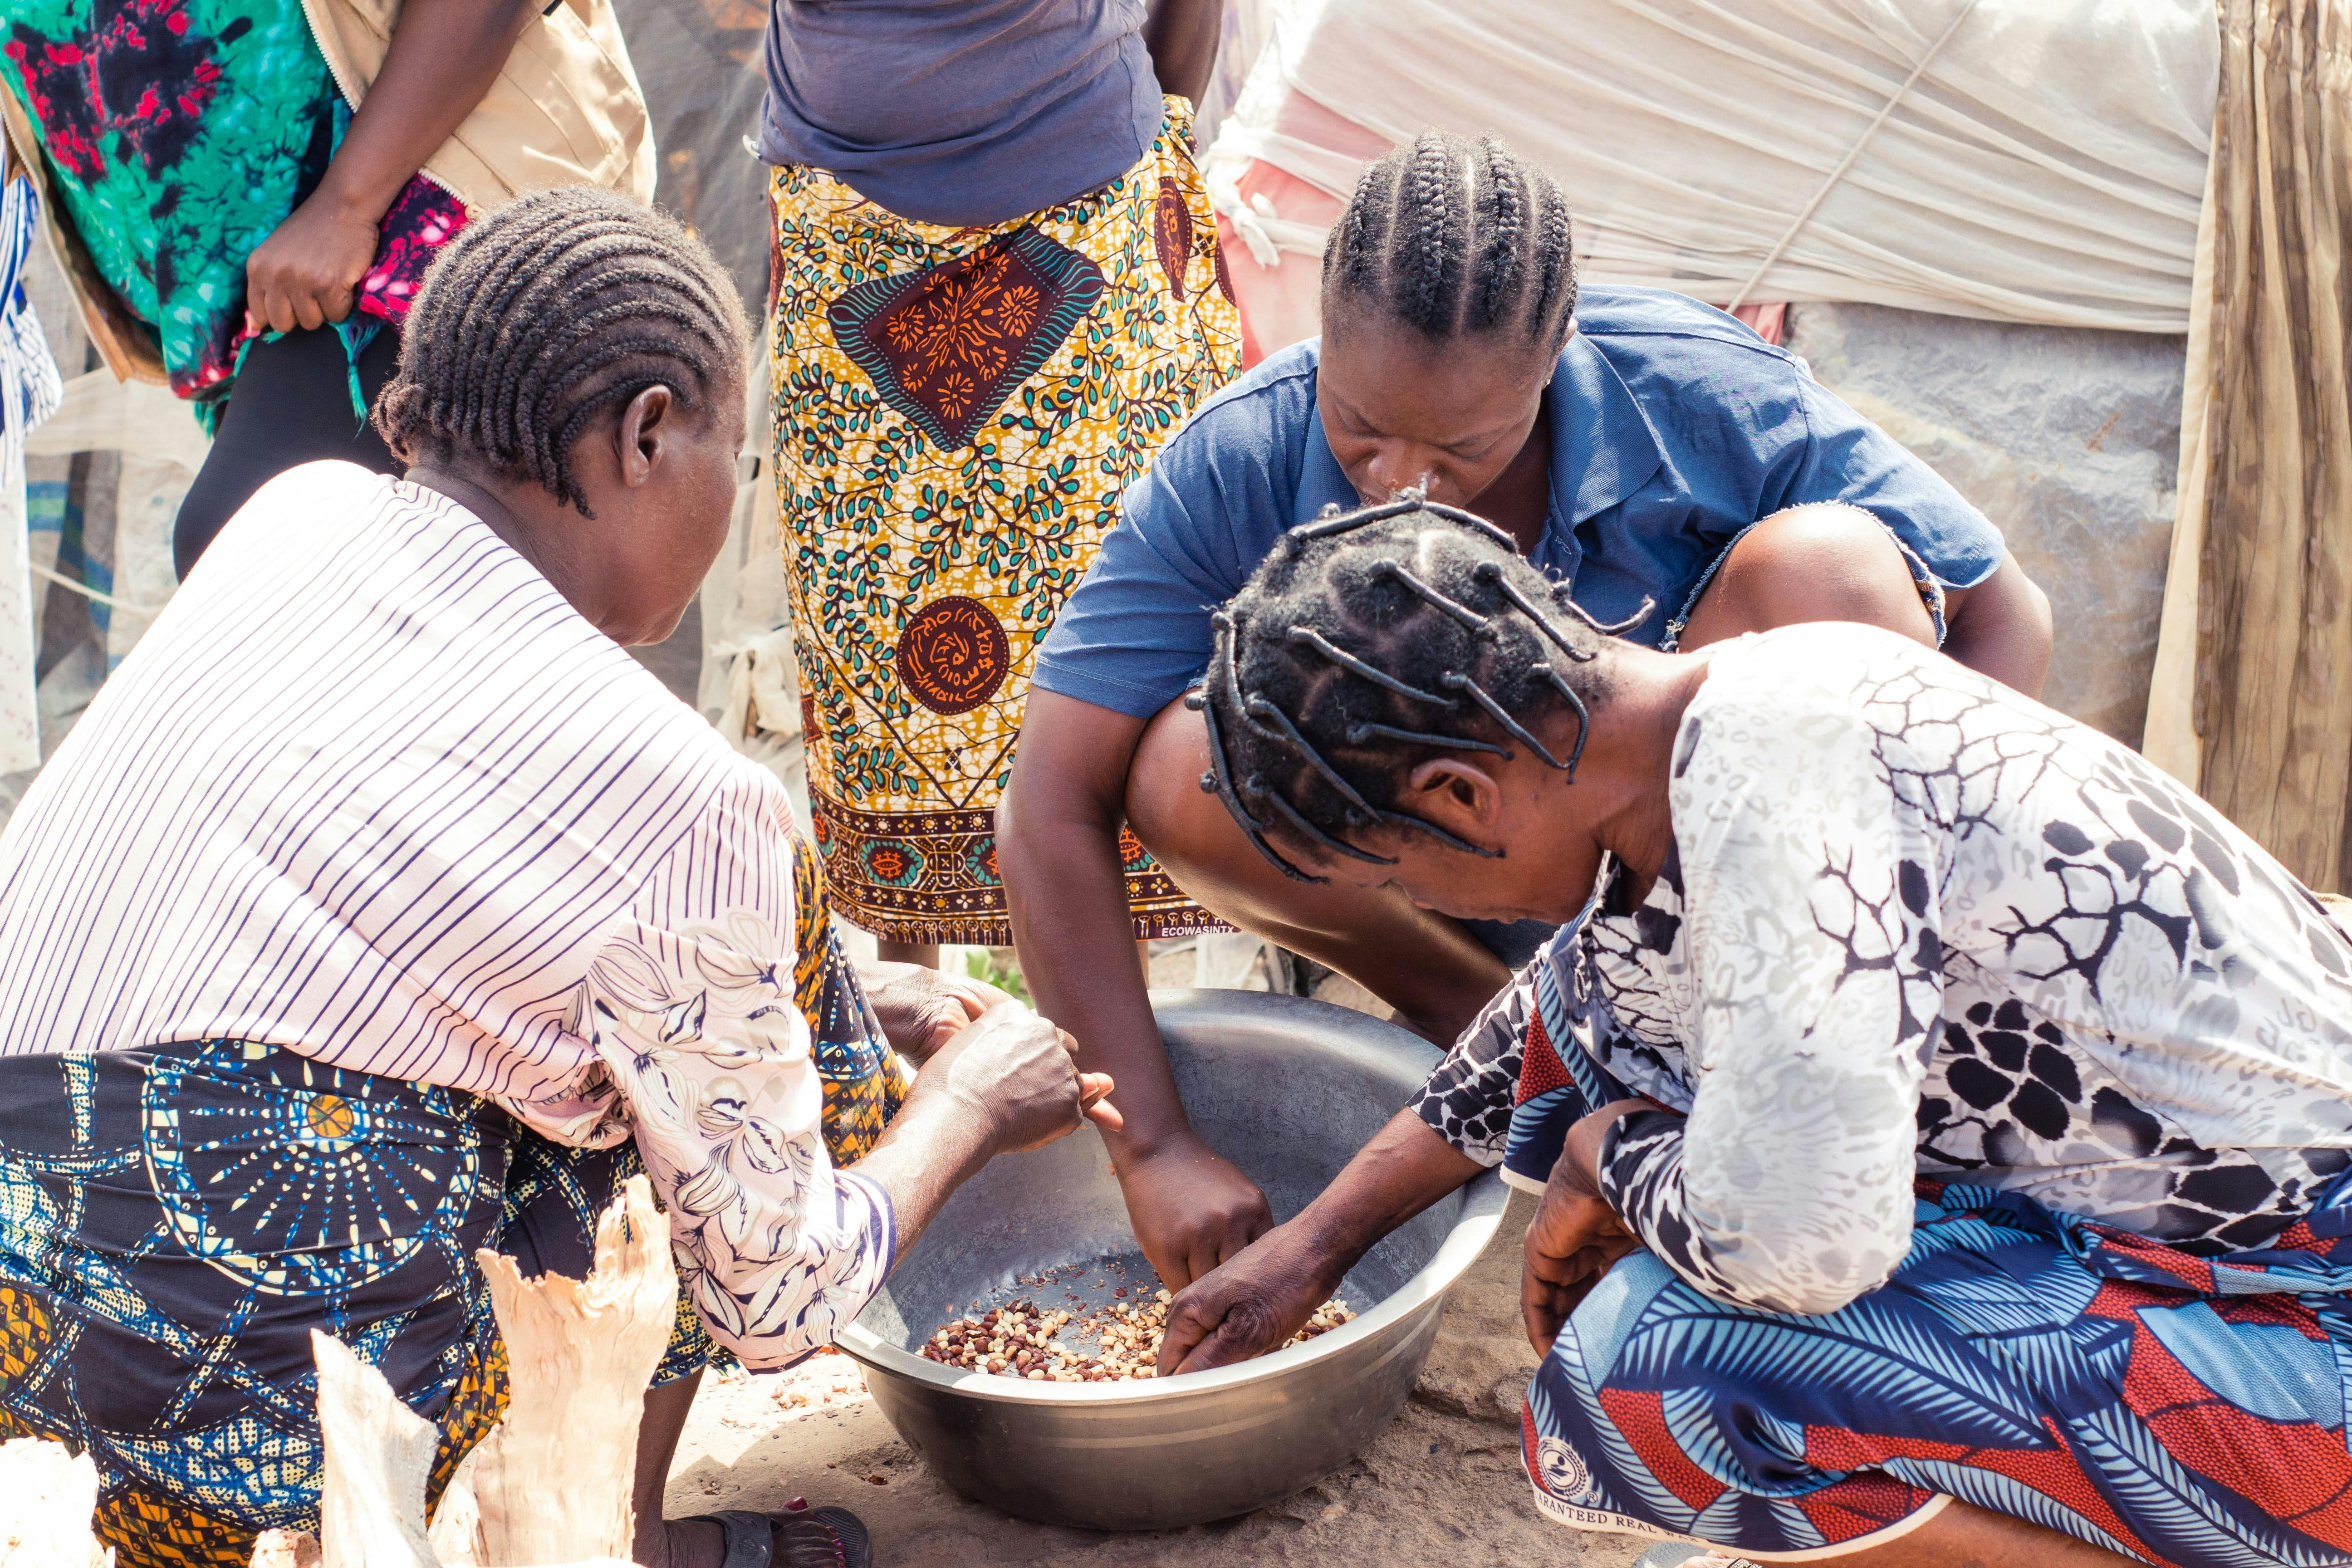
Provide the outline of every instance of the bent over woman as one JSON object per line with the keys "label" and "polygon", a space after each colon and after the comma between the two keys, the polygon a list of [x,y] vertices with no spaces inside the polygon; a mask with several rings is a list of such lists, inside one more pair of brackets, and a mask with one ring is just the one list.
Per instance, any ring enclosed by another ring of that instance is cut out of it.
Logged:
{"label": "bent over woman", "polygon": [[1350,976],[1395,1009],[1400,1023],[1442,1046],[1454,1039],[1551,932],[1544,922],[1459,923],[1382,891],[1339,901],[1272,874],[1214,804],[1190,787],[1206,763],[1200,721],[1181,704],[1213,648],[1211,617],[1296,524],[1414,489],[1496,521],[1536,567],[1639,641],[1685,647],[1801,620],[1853,619],[1903,632],[2028,692],[2039,690],[2050,645],[2047,606],[1988,520],[1917,458],[1813,382],[1801,363],[1721,311],[1666,290],[1580,285],[1567,196],[1543,171],[1502,144],[1429,133],[1368,167],[1325,255],[1322,338],[1284,349],[1202,407],[1122,499],[1119,522],[1042,648],[1014,773],[1000,811],[1005,882],[1028,986],[1120,1082],[1128,1127],[1110,1147],[1141,1249],[1172,1288],[1229,1258],[1272,1223],[1263,1194],[1194,1135],[1178,1102],[1139,974],[1123,962],[1113,910],[1132,842],[1217,917]]}
{"label": "bent over woman", "polygon": [[[620,1176],[642,1167],[667,1209],[688,1306],[646,1408],[635,1505],[644,1568],[712,1568],[728,1560],[863,1563],[864,1536],[849,1515],[662,1522],[660,1488],[710,1339],[758,1369],[793,1363],[856,1315],[950,1191],[991,1156],[1075,1128],[1082,1086],[1057,1031],[1010,1003],[962,1029],[922,995],[883,995],[890,1039],[828,936],[786,795],[623,650],[668,635],[726,536],[742,430],[744,322],[729,279],[698,239],[625,198],[574,189],[520,200],[467,230],[436,266],[415,309],[380,421],[406,480],[331,461],[290,469],[239,512],[44,773],[0,841],[0,1424],[89,1451],[101,1473],[98,1531],[126,1564],[242,1564],[259,1528],[316,1528],[320,1459],[308,1331],[345,1340],[442,1433],[434,1491],[500,1414],[505,1362],[475,1249],[515,1253],[528,1273],[587,1271],[596,1212]],[[928,1059],[908,1089],[894,1078],[893,1043]]]}
{"label": "bent over woman", "polygon": [[1263,855],[1339,892],[1383,886],[1454,914],[1570,919],[1598,889],[1598,909],[1524,971],[1402,1116],[1307,1211],[1177,1300],[1167,1363],[1190,1371],[1279,1342],[1377,1235],[1489,1163],[1545,1192],[1527,1244],[1526,1318],[1545,1357],[1527,1396],[1524,1449],[1538,1507],[1561,1522],[1707,1542],[1744,1557],[1884,1563],[2352,1563],[2352,1465],[2344,1428],[2352,1334],[2352,941],[2274,859],[2137,754],[1913,641],[1852,624],[1792,626],[1676,656],[1602,637],[1483,521],[1402,505],[1296,529],[1228,608],[1205,689],[1216,793]]}

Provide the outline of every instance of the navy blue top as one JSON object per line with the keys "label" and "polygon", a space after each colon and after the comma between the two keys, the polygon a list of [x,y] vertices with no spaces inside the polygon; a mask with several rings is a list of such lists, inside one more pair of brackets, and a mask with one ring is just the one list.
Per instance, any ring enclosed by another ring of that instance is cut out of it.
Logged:
{"label": "navy blue top", "polygon": [[[1646,595],[1656,607],[1631,637],[1654,644],[1723,548],[1753,521],[1799,503],[1841,500],[1872,510],[1947,587],[1974,586],[1998,567],[2005,549],[1995,526],[1923,462],[1813,381],[1797,359],[1721,311],[1665,289],[1588,287],[1545,398],[1551,424],[1550,504],[1534,561],[1604,623],[1632,616]],[[1207,666],[1213,611],[1237,592],[1286,529],[1312,520],[1328,502],[1352,509],[1361,501],[1331,452],[1315,404],[1319,339],[1286,348],[1203,405],[1121,500],[1122,517],[1039,648],[1034,685],[1135,717],[1150,716],[1180,694]]]}
{"label": "navy blue top", "polygon": [[1165,118],[1160,92],[1142,37],[1145,0],[772,0],[765,47],[767,89],[759,153],[767,163],[820,167],[900,217],[940,225],[982,226],[1009,221],[1097,189],[1139,162],[1157,136]]}

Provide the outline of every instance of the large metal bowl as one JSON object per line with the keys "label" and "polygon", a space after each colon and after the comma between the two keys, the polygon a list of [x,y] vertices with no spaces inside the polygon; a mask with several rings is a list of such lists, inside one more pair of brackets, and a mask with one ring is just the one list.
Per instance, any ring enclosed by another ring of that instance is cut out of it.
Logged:
{"label": "large metal bowl", "polygon": [[[1182,1526],[1244,1513],[1305,1488],[1347,1461],[1386,1426],[1410,1393],[1433,1339],[1445,1293],[1491,1240],[1507,1199],[1503,1184],[1489,1172],[1391,1235],[1349,1275],[1341,1295],[1360,1315],[1341,1329],[1246,1363],[1164,1381],[1102,1384],[1034,1383],[950,1369],[909,1352],[973,1302],[1008,1300],[1042,1270],[1132,1252],[1136,1245],[1102,1142],[1090,1128],[1034,1152],[997,1159],[954,1196],[860,1318],[839,1336],[896,1431],[956,1490],[1018,1516],[1049,1523],[1128,1531]],[[1191,1121],[1210,1145],[1260,1183],[1280,1219],[1297,1213],[1412,1096],[1439,1058],[1431,1047],[1395,1026],[1360,1014],[1298,998],[1234,991],[1154,992],[1154,1009]],[[1156,1289],[1147,1268],[1127,1278]]]}

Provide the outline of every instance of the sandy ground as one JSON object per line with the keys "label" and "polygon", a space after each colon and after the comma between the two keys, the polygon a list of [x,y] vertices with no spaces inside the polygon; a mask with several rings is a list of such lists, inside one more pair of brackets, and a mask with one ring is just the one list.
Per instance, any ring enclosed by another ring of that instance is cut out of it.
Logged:
{"label": "sandy ground", "polygon": [[1641,1548],[1624,1537],[1579,1534],[1539,1519],[1517,1459],[1518,1399],[1535,1359],[1517,1326],[1517,1236],[1525,1229],[1529,1199],[1517,1198],[1494,1246],[1456,1288],[1412,1400],[1372,1447],[1334,1475],[1275,1506],[1234,1520],[1174,1531],[1112,1534],[1033,1525],[962,1499],[932,1476],[878,1414],[854,1361],[827,1353],[784,1375],[708,1383],[686,1431],[666,1502],[670,1517],[728,1508],[770,1509],[794,1496],[851,1508],[868,1522],[884,1568],[1020,1564],[1180,1565],[1223,1563],[1313,1564],[1322,1568],[1544,1563],[1560,1568],[1625,1568]]}

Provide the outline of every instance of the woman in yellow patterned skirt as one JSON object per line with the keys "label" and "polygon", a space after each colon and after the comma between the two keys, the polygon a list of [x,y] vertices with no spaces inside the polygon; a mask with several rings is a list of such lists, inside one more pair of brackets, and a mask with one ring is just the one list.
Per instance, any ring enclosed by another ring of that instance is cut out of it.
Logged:
{"label": "woman in yellow patterned skirt", "polygon": [[[1195,406],[1238,371],[1239,322],[1223,276],[1211,211],[1190,151],[1190,102],[1158,87],[1197,89],[1206,76],[1218,8],[1213,0],[1018,0],[984,10],[907,0],[876,5],[778,0],[769,42],[770,100],[761,151],[775,168],[772,300],[778,498],[800,666],[814,824],[837,911],[883,940],[883,956],[933,962],[939,942],[1004,945],[1011,942],[996,858],[992,813],[1011,766],[1035,648],[1118,515],[1118,499]],[[1210,922],[1135,845],[1127,870],[1138,938],[1186,933]]]}

